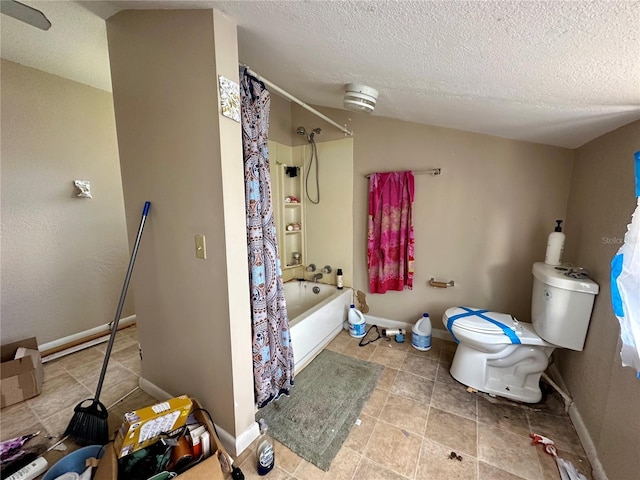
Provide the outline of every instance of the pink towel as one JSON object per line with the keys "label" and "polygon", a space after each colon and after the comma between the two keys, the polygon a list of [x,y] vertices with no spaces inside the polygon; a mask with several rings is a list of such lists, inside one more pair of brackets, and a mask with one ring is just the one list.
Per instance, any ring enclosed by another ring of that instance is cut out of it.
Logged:
{"label": "pink towel", "polygon": [[376,173],[370,176],[368,228],[368,263],[371,293],[384,293],[388,290],[402,291],[405,286],[412,290],[414,267],[414,234],[412,212],[414,197],[414,176],[412,171]]}

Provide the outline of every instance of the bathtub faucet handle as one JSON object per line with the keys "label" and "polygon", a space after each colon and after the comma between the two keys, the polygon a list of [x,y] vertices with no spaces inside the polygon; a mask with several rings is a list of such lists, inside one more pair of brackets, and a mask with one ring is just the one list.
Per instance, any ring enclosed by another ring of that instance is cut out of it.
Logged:
{"label": "bathtub faucet handle", "polygon": [[313,272],[317,271],[316,270],[316,268],[315,264],[311,263],[306,267],[306,271]]}
{"label": "bathtub faucet handle", "polygon": [[325,265],[322,271],[323,273],[330,274],[332,271],[332,269],[330,265]]}

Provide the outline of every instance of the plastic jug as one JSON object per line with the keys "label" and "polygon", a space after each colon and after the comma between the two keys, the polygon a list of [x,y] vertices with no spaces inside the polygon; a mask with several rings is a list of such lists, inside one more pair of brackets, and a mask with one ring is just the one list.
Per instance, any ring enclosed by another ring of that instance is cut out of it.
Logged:
{"label": "plastic jug", "polygon": [[360,311],[356,309],[354,304],[351,304],[350,309],[348,314],[349,328],[349,332],[352,337],[357,338],[361,338],[365,336],[366,332],[366,322],[364,316]]}
{"label": "plastic jug", "polygon": [[429,315],[428,313],[424,313],[422,317],[415,324],[412,329],[412,346],[418,350],[423,351],[428,351],[431,347],[431,341],[432,327]]}

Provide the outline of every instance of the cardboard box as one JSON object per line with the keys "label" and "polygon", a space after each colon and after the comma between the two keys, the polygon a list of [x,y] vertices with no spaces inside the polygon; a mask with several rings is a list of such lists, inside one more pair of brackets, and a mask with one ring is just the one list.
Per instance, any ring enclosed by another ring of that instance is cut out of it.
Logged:
{"label": "cardboard box", "polygon": [[[216,435],[214,427],[209,420],[208,416],[201,411],[195,411],[194,415],[198,421],[205,425],[210,434],[211,442],[211,449],[212,453],[210,457],[202,461],[177,477],[181,480],[224,480],[221,464],[220,455],[226,459],[231,459]],[[113,444],[108,444],[104,455],[100,461],[93,480],[118,480],[118,459]],[[194,409],[202,408],[197,400],[192,399]]]}
{"label": "cardboard box", "polygon": [[[0,407],[3,408],[36,396],[41,393],[44,379],[44,372],[36,338],[32,337],[5,345],[0,346],[1,363],[0,367],[1,375],[0,385],[1,401]],[[21,358],[15,358],[17,351],[21,349]]]}
{"label": "cardboard box", "polygon": [[114,445],[118,459],[136,451],[154,444],[162,433],[170,433],[185,425],[192,408],[192,400],[185,395],[124,414],[124,421],[115,438]]}

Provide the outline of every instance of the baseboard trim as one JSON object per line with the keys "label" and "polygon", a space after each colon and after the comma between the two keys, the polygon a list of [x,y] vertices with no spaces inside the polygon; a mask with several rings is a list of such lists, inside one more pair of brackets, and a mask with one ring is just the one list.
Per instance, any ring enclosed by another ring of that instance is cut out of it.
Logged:
{"label": "baseboard trim", "polygon": [[[58,358],[104,342],[108,338],[111,331],[112,323],[108,323],[46,343],[38,346],[38,349],[41,353],[44,362]],[[118,330],[126,328],[136,323],[136,314],[121,319],[118,323]]]}
{"label": "baseboard trim", "polygon": [[[597,450],[589,432],[584,422],[574,399],[574,403],[569,407],[569,416],[573,424],[577,434],[583,446],[592,468],[592,477],[596,480],[608,480],[608,477],[598,456]],[[551,365],[549,368],[550,375],[553,379],[564,391],[569,393],[567,386],[559,371],[555,365]]]}
{"label": "baseboard trim", "polygon": [[[226,431],[217,424],[215,426],[218,436],[223,446],[232,457],[236,457],[246,449],[260,434],[258,423],[254,421],[249,428],[236,437]],[[140,376],[139,385],[141,389],[158,400],[165,400],[175,397],[148,380]]]}

